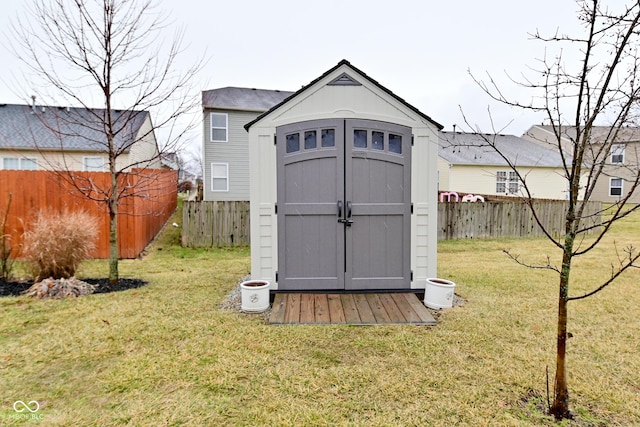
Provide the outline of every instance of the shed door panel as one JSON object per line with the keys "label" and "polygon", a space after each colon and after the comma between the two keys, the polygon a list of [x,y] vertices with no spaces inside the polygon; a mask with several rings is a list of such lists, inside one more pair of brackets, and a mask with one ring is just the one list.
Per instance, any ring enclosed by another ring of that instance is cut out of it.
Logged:
{"label": "shed door panel", "polygon": [[279,290],[343,289],[348,290],[401,289],[410,287],[410,171],[411,129],[391,124],[366,120],[319,120],[282,126],[277,129],[278,175],[278,272]]}
{"label": "shed door panel", "polygon": [[298,123],[277,128],[278,176],[278,286],[282,290],[344,289],[344,230],[337,226],[337,201],[343,197],[344,155],[344,142],[341,122],[323,120]]}
{"label": "shed door panel", "polygon": [[346,259],[347,269],[345,283],[346,289],[360,290],[387,289],[401,289],[410,287],[410,227],[411,207],[410,174],[411,134],[410,128],[387,123],[364,120],[347,120],[345,130],[346,158],[345,197],[351,201],[353,223],[346,231]]}

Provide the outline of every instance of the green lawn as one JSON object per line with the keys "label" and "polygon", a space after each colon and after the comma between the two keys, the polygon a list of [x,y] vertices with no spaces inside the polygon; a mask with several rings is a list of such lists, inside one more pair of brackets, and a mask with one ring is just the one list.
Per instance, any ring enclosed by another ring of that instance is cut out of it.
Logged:
{"label": "green lawn", "polygon": [[[178,229],[169,226],[143,259],[121,262],[121,275],[148,280],[150,285],[135,290],[55,301],[32,300],[25,297],[0,298],[0,425],[95,426],[261,425],[280,426],[528,426],[555,425],[536,408],[545,401],[545,367],[553,376],[557,279],[551,272],[530,270],[513,263],[501,251],[506,247],[530,261],[544,262],[548,253],[555,263],[559,256],[545,240],[462,241],[444,242],[439,245],[439,276],[453,280],[467,304],[442,312],[438,326],[268,326],[260,317],[219,310],[220,301],[250,269],[249,249],[219,250],[191,250],[178,247]],[[572,407],[580,419],[565,426],[640,425],[640,286],[640,271],[634,270],[601,294],[570,306],[569,379]],[[604,251],[581,259],[574,273],[574,288],[585,289],[609,273],[612,259]],[[12,406],[17,400],[39,402],[38,420],[20,420]],[[632,236],[640,236],[640,220],[634,219],[617,228],[614,236],[620,247]],[[106,276],[106,261],[90,262],[81,267],[80,277]]]}

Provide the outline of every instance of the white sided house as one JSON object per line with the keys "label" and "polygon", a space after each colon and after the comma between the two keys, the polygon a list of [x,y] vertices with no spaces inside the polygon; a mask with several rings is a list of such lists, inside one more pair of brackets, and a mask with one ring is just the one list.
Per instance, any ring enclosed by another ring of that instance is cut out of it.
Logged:
{"label": "white sided house", "polygon": [[438,163],[439,191],[488,195],[512,196],[519,197],[523,196],[523,182],[518,178],[518,174],[510,168],[508,162],[489,146],[487,141],[491,141],[516,168],[521,177],[523,177],[533,198],[565,200],[567,195],[567,184],[564,174],[562,158],[557,151],[525,139],[512,135],[467,133],[455,132],[441,132],[439,142]]}
{"label": "white sided house", "polygon": [[252,260],[251,279],[271,281],[271,290],[404,290],[425,288],[426,278],[436,276],[437,230],[437,173],[438,133],[442,126],[344,60],[318,78],[249,123],[249,152]]}

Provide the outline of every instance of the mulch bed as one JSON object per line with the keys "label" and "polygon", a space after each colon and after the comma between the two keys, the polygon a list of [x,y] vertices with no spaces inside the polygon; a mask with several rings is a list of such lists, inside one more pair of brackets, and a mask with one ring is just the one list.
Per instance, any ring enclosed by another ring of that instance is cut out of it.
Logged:
{"label": "mulch bed", "polygon": [[[94,292],[94,294],[115,292],[138,288],[147,285],[146,281],[140,279],[120,278],[117,284],[110,286],[108,278],[83,278],[82,280],[87,283],[97,286]],[[33,281],[6,281],[0,278],[0,297],[9,296],[18,296],[33,285]]]}

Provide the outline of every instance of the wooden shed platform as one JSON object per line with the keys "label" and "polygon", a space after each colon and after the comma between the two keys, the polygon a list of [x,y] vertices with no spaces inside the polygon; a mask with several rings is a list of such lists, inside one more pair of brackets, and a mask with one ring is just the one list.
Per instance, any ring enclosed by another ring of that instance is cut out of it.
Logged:
{"label": "wooden shed platform", "polygon": [[408,292],[400,293],[276,293],[269,319],[269,324],[357,324],[361,325],[396,324],[435,325],[436,321],[429,311],[414,293]]}

